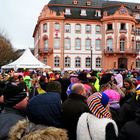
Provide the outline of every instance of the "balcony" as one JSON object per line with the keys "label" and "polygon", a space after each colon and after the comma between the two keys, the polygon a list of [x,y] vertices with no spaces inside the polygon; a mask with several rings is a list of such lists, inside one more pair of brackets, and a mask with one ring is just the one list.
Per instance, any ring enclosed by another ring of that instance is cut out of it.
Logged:
{"label": "balcony", "polygon": [[38,50],[39,54],[52,54],[53,52],[53,48],[43,49],[45,48],[41,48]]}
{"label": "balcony", "polygon": [[114,33],[114,30],[112,29],[107,29],[106,32],[106,34]]}
{"label": "balcony", "polygon": [[127,30],[125,29],[120,29],[120,33],[127,33]]}
{"label": "balcony", "polygon": [[121,49],[105,49],[104,52],[105,55],[109,55],[110,53],[110,55],[117,54],[123,54],[134,55],[138,55],[139,53],[139,51],[133,48],[134,49],[130,48],[125,48],[126,49],[124,51],[119,50]]}

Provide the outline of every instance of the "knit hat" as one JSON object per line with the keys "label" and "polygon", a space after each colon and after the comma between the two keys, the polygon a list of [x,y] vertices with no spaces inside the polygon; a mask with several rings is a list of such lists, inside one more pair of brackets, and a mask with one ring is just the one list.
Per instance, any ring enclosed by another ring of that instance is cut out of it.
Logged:
{"label": "knit hat", "polygon": [[101,102],[104,107],[106,107],[109,101],[109,97],[104,93],[102,91],[102,95]]}
{"label": "knit hat", "polygon": [[[97,117],[100,118],[111,118],[111,115],[110,112],[103,106],[107,104],[107,99],[108,101],[107,97],[103,94],[103,95],[100,93],[101,92],[97,92],[93,94],[87,99],[87,103],[91,112]],[[103,96],[103,98],[102,100],[102,96]]]}
{"label": "knit hat", "polygon": [[11,107],[15,105],[21,101],[27,96],[25,91],[22,91],[24,90],[20,87],[16,85],[11,84],[13,83],[8,83],[6,86],[6,87],[3,94],[4,98],[4,106],[8,106]]}

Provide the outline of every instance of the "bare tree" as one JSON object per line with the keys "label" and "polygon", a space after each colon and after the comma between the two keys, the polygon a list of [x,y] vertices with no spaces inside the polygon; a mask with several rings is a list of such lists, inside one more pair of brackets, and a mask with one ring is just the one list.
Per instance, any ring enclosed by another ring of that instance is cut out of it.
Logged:
{"label": "bare tree", "polygon": [[17,55],[14,48],[13,47],[9,39],[8,38],[7,36],[6,38],[6,34],[5,34],[0,31],[0,66],[4,65],[10,62],[15,60],[17,57]]}

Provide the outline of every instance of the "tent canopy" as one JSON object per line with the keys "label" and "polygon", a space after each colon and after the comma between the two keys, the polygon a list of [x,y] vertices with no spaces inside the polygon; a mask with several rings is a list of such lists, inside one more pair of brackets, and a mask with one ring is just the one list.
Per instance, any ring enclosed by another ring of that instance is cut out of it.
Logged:
{"label": "tent canopy", "polygon": [[25,51],[18,59],[11,63],[3,66],[2,65],[2,69],[6,69],[13,68],[15,70],[17,70],[19,68],[51,68],[50,66],[46,65],[38,60],[31,52],[29,48],[25,50]]}

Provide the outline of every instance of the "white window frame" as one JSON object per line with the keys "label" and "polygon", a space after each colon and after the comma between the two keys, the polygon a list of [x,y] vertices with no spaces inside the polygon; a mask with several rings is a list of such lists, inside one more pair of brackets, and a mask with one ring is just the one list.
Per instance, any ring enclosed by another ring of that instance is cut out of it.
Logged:
{"label": "white window frame", "polygon": [[80,57],[76,57],[75,60],[75,67],[79,67],[80,69],[81,65],[81,58]]}
{"label": "white window frame", "polygon": [[55,67],[59,67],[60,65],[60,57],[59,56],[55,56],[54,59],[54,65]]}
{"label": "white window frame", "polygon": [[65,67],[70,67],[71,62],[70,57],[65,57]]}

